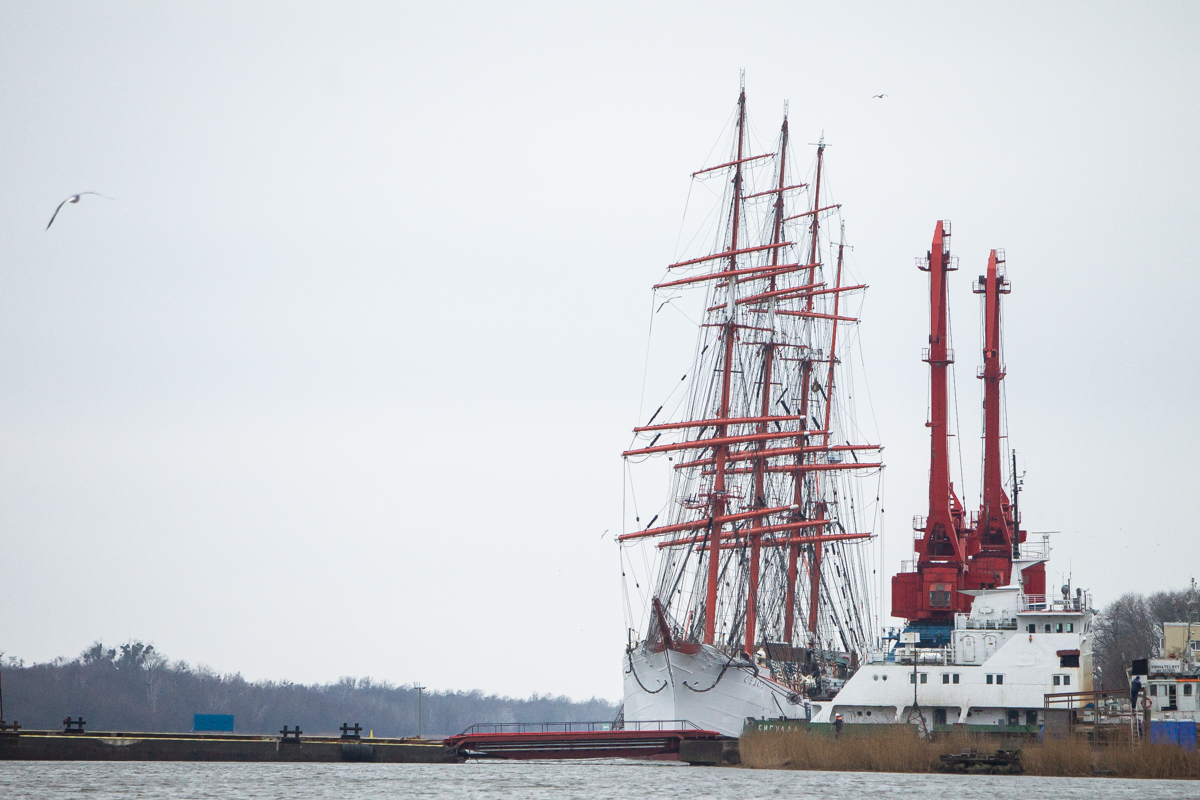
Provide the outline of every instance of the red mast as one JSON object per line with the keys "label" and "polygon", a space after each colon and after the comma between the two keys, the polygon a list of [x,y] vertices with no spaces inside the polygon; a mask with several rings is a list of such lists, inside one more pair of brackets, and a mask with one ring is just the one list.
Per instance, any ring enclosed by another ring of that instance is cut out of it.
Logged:
{"label": "red mast", "polygon": [[986,275],[980,276],[973,291],[984,296],[984,327],[983,366],[978,376],[984,381],[984,453],[982,499],[978,522],[968,539],[968,552],[970,563],[966,584],[969,589],[985,589],[1008,584],[1011,576],[1014,536],[1014,523],[1011,504],[1003,483],[1000,438],[1000,382],[1006,376],[1000,360],[1001,295],[1011,292],[1009,283],[1002,269],[1004,258],[995,250],[991,250]]}
{"label": "red mast", "polygon": [[958,594],[964,586],[964,574],[967,564],[962,507],[953,491],[949,473],[948,390],[948,367],[953,361],[953,352],[949,347],[948,298],[948,273],[956,268],[950,255],[948,222],[940,221],[936,226],[927,262],[919,266],[930,273],[930,324],[929,345],[922,358],[930,365],[930,414],[931,452],[928,517],[913,521],[919,533],[915,546],[917,560],[916,573],[901,573],[893,577],[893,615],[915,620],[950,622],[955,612],[968,610],[971,596]]}
{"label": "red mast", "polygon": [[[793,503],[798,510],[798,517],[803,520],[803,489],[806,473],[802,449],[807,443],[806,431],[810,412],[810,389],[812,370],[812,358],[803,360],[801,373],[800,426],[801,435],[798,440],[797,449],[802,451],[797,454],[793,493]],[[820,200],[824,144],[823,139],[818,145],[814,193],[810,227],[810,249],[808,263],[809,274],[806,283],[814,284],[817,264]],[[793,639],[795,600],[795,588],[798,577],[798,559],[801,547],[800,543],[792,543],[788,550],[787,579],[785,603],[785,641],[790,644]],[[810,581],[816,580],[819,587],[820,555],[820,544],[815,542],[811,545],[814,551],[809,567]],[[813,307],[813,295],[808,295],[804,310],[811,315]],[[810,632],[815,630],[810,612]],[[823,513],[823,509],[818,509],[818,520]]]}
{"label": "red mast", "polygon": [[[834,295],[833,315],[834,319],[831,323],[831,334],[827,378],[824,390],[826,398],[823,431],[826,446],[831,445],[830,439],[832,403],[834,376],[834,369],[837,362],[836,353],[839,309],[841,293],[837,291]],[[815,636],[817,630],[820,589],[820,576],[822,560],[822,543],[818,542],[813,543],[809,613],[809,633]],[[844,228],[843,241],[839,243],[838,252],[835,288],[841,289],[844,246]],[[825,519],[825,506],[822,501],[818,507],[817,519],[821,520]],[[814,233],[816,223],[814,214]]]}
{"label": "red mast", "polygon": [[[757,517],[753,519],[750,537],[750,567],[747,598],[744,649],[747,654],[753,654],[757,631],[757,616],[761,550],[761,535],[762,517]],[[778,178],[776,190],[772,244],[777,245],[782,241],[787,148],[788,144],[788,122],[786,108],[781,130]],[[766,434],[771,410],[771,386],[775,346],[773,337],[774,325],[773,319],[767,326],[772,332],[772,337],[763,344],[763,375],[760,386],[761,408],[761,421],[758,427],[758,434]],[[760,457],[754,461],[754,505],[758,508],[766,507],[764,486],[766,461]],[[780,250],[777,246],[771,252],[771,266],[777,268]],[[769,281],[769,292],[775,292],[777,287],[776,277],[772,276]],[[769,309],[773,314],[775,307],[774,296],[769,299]],[[759,451],[766,449],[765,439],[759,443]]]}
{"label": "red mast", "polygon": [[[727,505],[726,488],[726,463],[729,447],[726,443],[714,447],[715,474],[711,500],[712,524],[705,606],[704,644],[714,643],[717,608],[722,520]],[[730,276],[727,285],[727,320],[722,328],[723,352],[721,399],[717,419],[723,421],[729,418],[733,352],[736,334],[736,276]],[[745,92],[743,86],[740,92],[738,104],[738,130],[737,155],[733,185],[731,240],[728,270],[737,270],[745,130]],[[716,439],[726,437],[727,426],[721,422],[716,425]]]}

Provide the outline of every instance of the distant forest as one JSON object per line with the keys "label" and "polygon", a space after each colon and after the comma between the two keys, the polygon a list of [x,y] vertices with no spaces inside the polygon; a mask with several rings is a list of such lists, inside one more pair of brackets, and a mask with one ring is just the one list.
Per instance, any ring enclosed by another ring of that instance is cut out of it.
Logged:
{"label": "distant forest", "polygon": [[[111,649],[98,642],[74,659],[58,658],[51,662],[26,666],[23,661],[0,654],[0,680],[5,718],[32,729],[56,729],[66,716],[83,717],[89,730],[184,732],[192,730],[194,713],[233,714],[237,733],[278,733],[284,725],[300,726],[307,735],[336,733],[342,723],[361,724],[365,733],[388,737],[416,736],[418,695],[414,688],[363,678],[344,678],[333,684],[305,685],[282,681],[247,682],[238,674],[220,675],[206,668],[194,668],[183,662],[172,662],[149,645],[134,641]],[[478,692],[425,692],[422,698],[422,732],[426,737],[451,735],[479,722],[611,721],[616,715],[618,706],[600,698],[576,703],[568,698],[537,695],[521,700]]]}

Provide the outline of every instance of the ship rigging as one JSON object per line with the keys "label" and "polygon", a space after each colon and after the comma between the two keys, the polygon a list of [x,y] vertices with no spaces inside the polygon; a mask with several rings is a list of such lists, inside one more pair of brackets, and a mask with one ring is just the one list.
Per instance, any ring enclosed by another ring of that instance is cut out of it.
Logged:
{"label": "ship rigging", "polygon": [[[625,717],[651,713],[649,697],[672,683],[672,693],[710,691],[730,669],[747,667],[775,685],[765,688],[761,708],[775,716],[787,710],[769,694],[784,686],[794,711],[798,695],[825,696],[835,691],[873,645],[879,625],[877,539],[882,527],[882,446],[863,434],[856,419],[853,361],[857,358],[857,310],[866,284],[852,280],[840,205],[827,199],[826,143],[818,142],[809,180],[796,178],[786,110],[773,147],[755,148],[743,87],[737,102],[726,158],[691,175],[695,186],[721,186],[695,249],[674,260],[654,288],[653,313],[693,303],[696,341],[685,377],[634,432],[634,440],[625,452],[628,517],[620,538],[630,634]],[[656,470],[665,499],[645,525],[637,508],[639,470]],[[720,672],[674,686],[677,658],[706,656]],[[750,705],[730,712],[736,719],[761,715]],[[650,663],[649,654],[666,652],[666,664]]]}

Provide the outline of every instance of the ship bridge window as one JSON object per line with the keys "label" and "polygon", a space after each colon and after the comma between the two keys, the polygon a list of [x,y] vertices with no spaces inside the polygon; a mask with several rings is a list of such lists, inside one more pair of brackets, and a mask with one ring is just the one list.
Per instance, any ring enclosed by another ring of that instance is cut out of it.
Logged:
{"label": "ship bridge window", "polygon": [[1066,628],[1066,629],[1068,633],[1072,633],[1074,629],[1074,627],[1073,623],[1067,623]]}
{"label": "ship bridge window", "polygon": [[1028,624],[1027,629],[1028,633],[1035,633],[1036,631],[1036,624],[1032,623]]}
{"label": "ship bridge window", "polygon": [[958,674],[953,674],[952,676],[952,680],[953,684],[959,684],[960,680],[960,675]]}
{"label": "ship bridge window", "polygon": [[1060,655],[1060,668],[1077,668],[1080,666],[1079,661],[1080,656],[1077,653],[1075,654]]}
{"label": "ship bridge window", "polygon": [[1056,624],[1056,632],[1059,633],[1063,633],[1064,631],[1064,626],[1061,622]]}
{"label": "ship bridge window", "polygon": [[1051,624],[1047,623],[1046,623],[1044,627],[1044,632],[1046,633],[1050,633],[1051,631]]}
{"label": "ship bridge window", "polygon": [[1057,675],[1053,675],[1052,684],[1055,686],[1059,686],[1061,683],[1061,676]]}
{"label": "ship bridge window", "polygon": [[1186,682],[1183,687],[1183,694],[1186,696],[1192,696],[1192,684]]}
{"label": "ship bridge window", "polygon": [[941,677],[942,677],[942,684],[949,684],[950,680],[950,673],[943,673]]}
{"label": "ship bridge window", "polygon": [[1158,686],[1155,684],[1151,684],[1149,688],[1149,696],[1157,696],[1158,692],[1157,693]]}
{"label": "ship bridge window", "polygon": [[1001,674],[986,674],[986,684],[990,685],[994,684],[998,685],[1002,685],[1004,676]]}

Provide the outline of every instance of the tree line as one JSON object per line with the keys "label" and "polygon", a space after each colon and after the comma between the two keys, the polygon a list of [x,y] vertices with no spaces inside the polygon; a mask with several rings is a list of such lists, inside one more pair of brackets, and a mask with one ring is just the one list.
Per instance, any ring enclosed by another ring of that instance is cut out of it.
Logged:
{"label": "tree line", "polygon": [[[32,729],[58,729],[66,716],[85,718],[88,730],[190,732],[195,713],[233,714],[238,733],[278,733],[284,725],[301,727],[306,734],[335,734],[343,723],[358,723],[378,737],[416,736],[418,697],[416,688],[363,678],[344,678],[332,684],[306,685],[283,681],[247,681],[239,674],[217,674],[213,670],[167,659],[151,645],[134,641],[111,649],[98,642],[76,657],[26,666],[22,660],[1,658],[0,682],[5,718]],[[422,697],[422,732],[426,737],[455,734],[478,722],[612,721],[617,711],[617,705],[599,698],[578,702],[565,697],[536,694],[524,700],[481,693],[425,691]]]}
{"label": "tree line", "polygon": [[1134,659],[1162,657],[1163,622],[1200,621],[1200,600],[1193,589],[1176,591],[1162,591],[1147,595],[1128,593],[1119,597],[1111,603],[1093,620],[1092,639],[1096,687],[1108,690],[1129,688],[1127,671]]}

